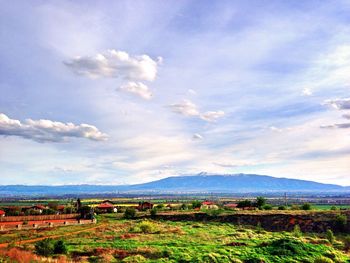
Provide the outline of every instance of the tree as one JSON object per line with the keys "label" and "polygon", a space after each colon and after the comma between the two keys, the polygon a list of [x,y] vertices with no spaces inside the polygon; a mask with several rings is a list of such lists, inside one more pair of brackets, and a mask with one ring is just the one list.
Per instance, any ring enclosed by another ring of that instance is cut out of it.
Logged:
{"label": "tree", "polygon": [[261,208],[266,205],[266,200],[265,198],[260,196],[261,197],[257,197],[256,200],[256,205],[259,209],[263,209]]}
{"label": "tree", "polygon": [[194,209],[202,207],[201,206],[201,202],[197,200],[196,200],[192,202],[192,208]]}
{"label": "tree", "polygon": [[63,240],[59,240],[55,243],[54,248],[54,253],[57,254],[67,254],[67,252],[68,250],[66,245],[64,241]]}
{"label": "tree", "polygon": [[301,207],[302,210],[311,210],[311,204],[309,203],[304,203]]}
{"label": "tree", "polygon": [[252,206],[252,202],[249,200],[243,200],[239,202],[238,201],[237,207],[240,208],[250,207]]}
{"label": "tree", "polygon": [[150,211],[150,213],[151,217],[155,217],[156,216],[158,211],[157,212],[157,208],[152,208]]}
{"label": "tree", "polygon": [[339,214],[339,215],[336,216],[335,221],[335,226],[337,231],[344,231],[346,227],[347,223],[347,217],[344,215]]}
{"label": "tree", "polygon": [[45,256],[49,256],[54,254],[54,243],[52,239],[43,239],[45,240],[38,241],[35,245],[35,250],[38,255]]}
{"label": "tree", "polygon": [[126,209],[124,213],[124,218],[128,219],[132,219],[135,218],[136,214],[136,209],[131,207],[130,207],[126,208]]}

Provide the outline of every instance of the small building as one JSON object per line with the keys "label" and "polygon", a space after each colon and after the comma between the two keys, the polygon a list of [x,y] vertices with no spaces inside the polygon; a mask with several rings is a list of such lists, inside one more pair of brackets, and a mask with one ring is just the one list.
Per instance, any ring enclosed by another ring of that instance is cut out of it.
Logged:
{"label": "small building", "polygon": [[38,213],[42,214],[44,210],[48,209],[44,206],[42,205],[35,205],[29,208],[31,209],[38,212]]}
{"label": "small building", "polygon": [[112,204],[108,203],[102,203],[96,207],[101,213],[109,213],[113,212],[115,213],[117,212],[117,208]]}
{"label": "small building", "polygon": [[148,210],[153,208],[154,204],[151,203],[146,201],[147,202],[139,202],[139,205],[137,206],[137,210],[141,211]]}
{"label": "small building", "polygon": [[204,201],[203,203],[202,201],[201,209],[211,209],[215,210],[219,208],[214,202],[208,201]]}
{"label": "small building", "polygon": [[0,217],[4,217],[6,214],[6,212],[2,210],[0,210]]}
{"label": "small building", "polygon": [[234,210],[237,209],[238,204],[236,203],[228,203],[224,205],[224,207],[230,209]]}

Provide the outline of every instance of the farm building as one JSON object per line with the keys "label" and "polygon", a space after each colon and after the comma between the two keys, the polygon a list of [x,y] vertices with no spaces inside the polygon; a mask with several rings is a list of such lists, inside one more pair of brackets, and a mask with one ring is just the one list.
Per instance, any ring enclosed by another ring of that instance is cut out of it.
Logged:
{"label": "farm building", "polygon": [[154,204],[153,204],[149,202],[140,202],[138,206],[137,207],[138,210],[141,211],[148,210],[153,208]]}
{"label": "farm building", "polygon": [[96,207],[101,213],[108,213],[115,212],[115,213],[117,212],[117,208],[115,208],[113,204],[106,202],[105,204],[104,202],[102,203]]}
{"label": "farm building", "polygon": [[4,217],[6,215],[5,211],[1,210],[0,211],[0,217]]}
{"label": "farm building", "polygon": [[238,204],[236,203],[227,203],[229,204],[225,204],[224,207],[230,209],[237,209]]}
{"label": "farm building", "polygon": [[47,209],[45,206],[41,205],[35,205],[29,208],[40,213],[40,214],[44,213],[42,212]]}
{"label": "farm building", "polygon": [[218,207],[214,202],[208,201],[204,201],[203,203],[202,201],[201,209],[214,209],[214,210],[218,209]]}

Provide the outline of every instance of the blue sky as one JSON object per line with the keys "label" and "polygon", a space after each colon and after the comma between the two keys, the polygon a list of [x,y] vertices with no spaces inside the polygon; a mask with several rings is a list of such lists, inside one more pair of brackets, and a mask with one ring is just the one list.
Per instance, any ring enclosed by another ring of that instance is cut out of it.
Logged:
{"label": "blue sky", "polygon": [[0,167],[1,171],[0,184],[124,184],[145,182],[170,176],[203,172],[231,174],[236,173],[253,173],[350,185],[350,1],[303,1],[104,1],[0,1]]}

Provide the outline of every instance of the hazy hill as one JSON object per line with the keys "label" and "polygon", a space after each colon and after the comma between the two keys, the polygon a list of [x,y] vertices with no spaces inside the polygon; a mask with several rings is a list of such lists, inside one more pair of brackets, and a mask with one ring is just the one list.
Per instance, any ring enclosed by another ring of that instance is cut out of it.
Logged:
{"label": "hazy hill", "polygon": [[262,175],[248,174],[222,175],[209,175],[203,173],[191,176],[175,176],[147,183],[134,185],[124,185],[120,186],[116,185],[75,185],[53,186],[36,186],[14,185],[0,186],[0,196],[17,196],[40,195],[46,196],[61,195],[70,195],[120,193],[182,193],[199,192],[203,193],[207,192],[228,193],[268,193],[297,192],[320,193],[325,193],[329,192],[336,193],[350,192],[350,188],[332,184],[324,184],[310,181],[294,179],[280,178]]}

